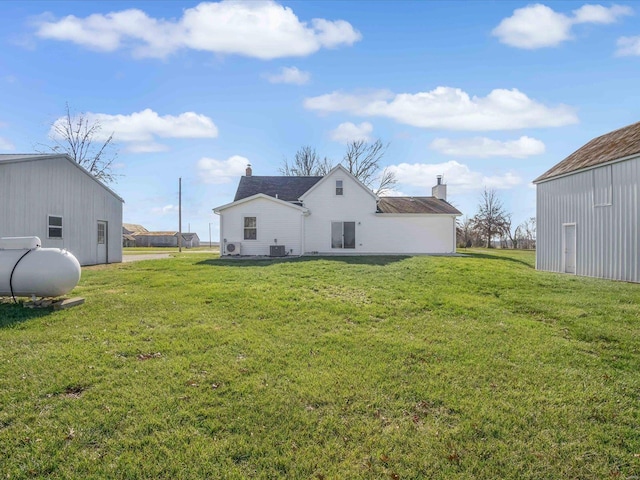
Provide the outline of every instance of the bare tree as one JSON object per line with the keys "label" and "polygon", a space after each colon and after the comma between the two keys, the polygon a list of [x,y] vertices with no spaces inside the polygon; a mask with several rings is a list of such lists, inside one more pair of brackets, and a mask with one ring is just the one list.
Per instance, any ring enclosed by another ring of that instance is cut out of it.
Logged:
{"label": "bare tree", "polygon": [[499,198],[495,189],[488,189],[485,187],[481,197],[480,203],[478,206],[478,211],[472,220],[472,224],[481,234],[486,243],[486,248],[492,248],[491,240],[497,235],[504,235],[508,225],[510,225],[510,216],[505,211],[502,202]]}
{"label": "bare tree", "polygon": [[502,234],[503,237],[510,242],[511,248],[516,249],[518,248],[519,242],[522,236],[521,225],[516,226],[512,232],[512,219],[510,214],[505,216],[504,224],[504,228]]}
{"label": "bare tree", "polygon": [[536,237],[536,217],[531,217],[527,220],[526,220],[519,226],[520,230],[520,240],[519,244],[522,248],[531,249],[535,249]]}
{"label": "bare tree", "polygon": [[332,166],[330,161],[326,156],[322,159],[315,149],[310,146],[303,146],[295,154],[293,162],[290,164],[286,158],[285,158],[279,172],[286,176],[321,176],[325,175],[331,170]]}
{"label": "bare tree", "polygon": [[[363,140],[358,140],[350,142],[347,146],[347,150],[343,158],[342,164],[357,178],[366,186],[373,189],[376,194],[381,195],[391,189],[397,182],[395,174],[386,168],[380,172],[381,167],[380,164],[382,158],[386,152],[388,145],[377,139],[374,143],[369,143]],[[377,188],[372,188],[377,181]]]}
{"label": "bare tree", "polygon": [[65,153],[87,170],[96,178],[106,183],[115,182],[117,176],[112,171],[117,154],[114,150],[113,132],[105,138],[101,132],[102,126],[98,120],[90,118],[85,113],[72,114],[68,103],[66,103],[66,116],[57,119],[53,124],[49,137],[54,145],[43,145],[46,151],[36,150],[40,153],[50,152],[59,153]]}
{"label": "bare tree", "polygon": [[476,229],[472,218],[465,216],[462,220],[458,219],[456,221],[456,226],[457,246],[463,248],[482,246],[483,242],[481,235]]}
{"label": "bare tree", "polygon": [[[388,192],[397,182],[396,175],[387,168],[381,169],[381,160],[389,146],[384,144],[379,138],[375,142],[369,143],[363,140],[352,141],[347,145],[347,149],[341,163],[348,171],[378,195]],[[279,171],[285,176],[305,176],[326,175],[334,167],[327,157],[321,158],[314,148],[305,145],[297,151],[292,164],[285,158]],[[375,183],[378,188],[372,188]]]}

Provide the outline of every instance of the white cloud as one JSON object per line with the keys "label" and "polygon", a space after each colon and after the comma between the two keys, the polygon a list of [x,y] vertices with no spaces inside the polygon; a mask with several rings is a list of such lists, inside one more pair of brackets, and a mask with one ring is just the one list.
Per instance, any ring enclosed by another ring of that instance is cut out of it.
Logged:
{"label": "white cloud", "polygon": [[574,17],[573,22],[577,24],[584,23],[609,24],[615,23],[619,17],[633,15],[633,9],[627,6],[615,5],[615,4],[610,7],[605,7],[601,5],[595,5],[587,4],[573,11]]}
{"label": "white cloud", "polygon": [[237,180],[237,177],[245,174],[247,164],[250,163],[248,159],[239,155],[235,155],[225,160],[218,160],[206,157],[201,158],[197,164],[197,168],[200,178],[204,183],[215,184],[229,183]]}
{"label": "white cloud", "polygon": [[430,148],[446,155],[465,157],[477,157],[481,158],[496,157],[524,158],[528,156],[541,154],[545,152],[545,146],[542,141],[526,136],[522,136],[518,139],[509,141],[501,141],[483,137],[476,137],[468,139],[453,140],[445,138],[438,138],[431,142]]}
{"label": "white cloud", "polygon": [[371,140],[370,136],[373,131],[373,127],[371,123],[367,122],[363,122],[358,125],[350,122],[340,123],[336,129],[330,132],[330,138],[334,141],[345,144],[355,141],[363,141],[367,142]]}
{"label": "white cloud", "polygon": [[177,213],[179,209],[176,205],[169,204],[162,207],[155,207],[151,209],[151,213],[158,215],[163,215]]}
{"label": "white cloud", "polygon": [[14,150],[15,148],[15,146],[8,140],[2,137],[0,137],[0,150]]}
{"label": "white cloud", "polygon": [[617,41],[617,46],[618,48],[616,52],[616,56],[640,56],[640,36],[636,36],[634,37],[620,37]]}
{"label": "white cloud", "polygon": [[308,109],[324,112],[347,112],[355,115],[388,117],[398,122],[416,127],[476,131],[503,130],[537,127],[556,127],[576,123],[578,119],[573,108],[562,104],[555,107],[550,107],[531,99],[525,94],[516,89],[494,89],[485,97],[472,96],[460,89],[440,86],[429,92],[407,93],[396,94],[387,91],[383,91],[361,94],[350,94],[335,92],[305,99],[304,106]]}
{"label": "white cloud", "polygon": [[[177,116],[169,115],[161,116],[150,108],[127,115],[118,114],[114,115],[89,112],[83,115],[91,123],[98,122],[101,127],[94,137],[96,141],[105,141],[113,132],[114,142],[126,144],[127,150],[134,153],[163,151],[168,149],[165,145],[158,144],[155,140],[159,138],[215,138],[218,134],[218,129],[209,117],[192,112],[186,112]],[[49,133],[51,137],[56,137],[56,126],[66,122],[66,117],[60,117],[54,123]]]}
{"label": "white cloud", "polygon": [[614,23],[620,17],[634,14],[630,7],[615,5],[608,8],[600,5],[585,5],[574,11],[572,16],[557,12],[544,4],[534,4],[514,10],[513,15],[502,20],[498,26],[493,29],[492,35],[498,37],[500,42],[511,46],[526,49],[534,49],[546,47],[553,47],[572,38],[572,27],[577,24],[589,23],[600,24],[607,24]]}
{"label": "white cloud", "polygon": [[264,76],[269,82],[274,83],[284,83],[289,84],[302,85],[308,83],[311,77],[309,72],[299,70],[297,67],[283,67],[279,73],[275,74],[265,74]]}
{"label": "white cloud", "polygon": [[395,174],[400,185],[406,185],[423,188],[425,192],[430,192],[431,187],[435,184],[437,175],[442,175],[449,188],[449,193],[460,193],[481,190],[485,187],[499,189],[509,189],[520,185],[524,182],[520,176],[510,171],[501,175],[486,175],[480,172],[473,171],[466,165],[453,161],[443,163],[437,164],[423,164],[419,163],[413,164],[402,163],[397,165],[389,165],[389,170]]}
{"label": "white cloud", "polygon": [[131,9],[105,14],[95,14],[82,18],[70,15],[58,20],[45,18],[36,21],[36,35],[42,38],[69,41],[95,50],[111,52],[120,49],[131,49],[134,56],[162,58],[183,48],[223,54],[234,54],[263,59],[309,55],[321,49],[353,44],[363,37],[347,21],[339,20],[313,19],[309,22],[300,21],[291,8],[280,5],[274,1],[242,2],[229,0],[218,2],[203,2],[195,7],[184,10],[183,16],[176,20],[157,19],[149,16],[141,10]]}

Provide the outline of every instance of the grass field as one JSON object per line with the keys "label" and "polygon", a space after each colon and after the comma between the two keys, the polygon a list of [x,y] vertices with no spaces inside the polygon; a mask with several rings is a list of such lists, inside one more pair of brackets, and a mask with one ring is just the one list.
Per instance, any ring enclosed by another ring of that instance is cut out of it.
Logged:
{"label": "grass field", "polygon": [[536,272],[531,252],[474,250],[466,257],[380,257],[308,258],[272,261],[221,260],[209,254],[183,254],[171,259],[86,268],[74,294],[86,297],[85,305],[60,312],[30,310],[7,304],[0,306],[0,478],[155,478],[454,479],[638,479],[640,472],[640,285]]}

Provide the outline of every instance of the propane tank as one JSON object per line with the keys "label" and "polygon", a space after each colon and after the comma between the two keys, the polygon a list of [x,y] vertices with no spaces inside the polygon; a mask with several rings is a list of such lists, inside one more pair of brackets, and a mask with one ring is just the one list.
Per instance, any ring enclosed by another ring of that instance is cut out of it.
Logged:
{"label": "propane tank", "polygon": [[0,296],[25,296],[54,297],[64,295],[73,289],[80,280],[81,272],[81,267],[75,256],[66,250],[55,248],[41,248],[41,240],[37,237],[5,237],[0,239]]}

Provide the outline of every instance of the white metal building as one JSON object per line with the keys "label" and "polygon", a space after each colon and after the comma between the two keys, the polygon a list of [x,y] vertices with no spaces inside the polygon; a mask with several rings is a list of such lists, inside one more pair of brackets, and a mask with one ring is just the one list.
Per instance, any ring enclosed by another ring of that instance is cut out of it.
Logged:
{"label": "white metal building", "polygon": [[67,155],[14,154],[0,154],[0,237],[29,236],[39,236],[43,247],[67,248],[84,265],[122,262],[122,215],[123,199],[94,177]]}
{"label": "white metal building", "polygon": [[635,282],[640,282],[640,122],[595,138],[533,181],[537,186],[537,249],[536,264],[538,269],[543,270]]}
{"label": "white metal building", "polygon": [[446,185],[439,182],[428,197],[378,197],[342,166],[338,165],[323,177],[252,176],[250,167],[241,179],[233,202],[213,209],[220,217],[221,255],[269,255],[273,256],[314,254],[329,255],[391,254],[439,254],[454,253],[456,246],[455,221],[460,212],[446,201]]}

